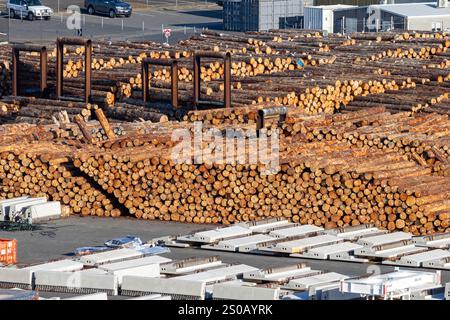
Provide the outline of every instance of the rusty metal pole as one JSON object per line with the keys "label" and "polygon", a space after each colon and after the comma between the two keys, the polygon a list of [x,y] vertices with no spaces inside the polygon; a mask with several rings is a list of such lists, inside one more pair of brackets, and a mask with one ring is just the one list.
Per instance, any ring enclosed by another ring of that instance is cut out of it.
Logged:
{"label": "rusty metal pole", "polygon": [[46,96],[47,92],[47,68],[48,56],[46,47],[45,46],[41,48],[40,59],[40,64],[41,74],[40,85],[41,95],[42,97]]}
{"label": "rusty metal pole", "polygon": [[173,62],[172,60],[171,71],[171,101],[173,108],[178,108],[178,63],[175,59]]}
{"label": "rusty metal pole", "polygon": [[63,44],[60,38],[57,38],[56,49],[57,49],[56,68],[56,95],[58,99],[62,97],[63,91],[62,93],[63,81]]}
{"label": "rusty metal pole", "polygon": [[224,59],[224,107],[227,108],[231,108],[231,53],[227,52]]}
{"label": "rusty metal pole", "polygon": [[196,54],[194,54],[193,63],[193,68],[194,76],[193,74],[194,82],[194,90],[193,94],[194,102],[194,109],[197,110],[199,98],[200,98],[200,56]]}
{"label": "rusty metal pole", "polygon": [[12,94],[13,96],[17,96],[18,94],[18,73],[19,65],[18,67],[19,61],[19,50],[13,47],[12,50],[12,63],[13,67],[12,78]]}
{"label": "rusty metal pole", "polygon": [[85,46],[85,103],[89,103],[91,96],[91,85],[92,65],[92,42],[91,40],[87,40]]}
{"label": "rusty metal pole", "polygon": [[148,75],[148,63],[147,61],[143,61],[142,64],[142,77],[141,75],[142,81],[142,91],[143,101],[144,103],[148,102],[149,96],[149,85],[148,80],[149,82]]}

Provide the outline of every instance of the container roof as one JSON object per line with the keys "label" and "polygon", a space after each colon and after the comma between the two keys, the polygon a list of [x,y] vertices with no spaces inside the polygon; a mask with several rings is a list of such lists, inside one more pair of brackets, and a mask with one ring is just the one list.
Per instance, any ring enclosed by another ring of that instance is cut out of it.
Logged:
{"label": "container roof", "polygon": [[450,16],[450,7],[442,8],[437,7],[436,2],[429,2],[425,3],[410,3],[387,5],[373,5],[369,7],[375,7],[387,12],[406,17],[429,17],[446,16]]}

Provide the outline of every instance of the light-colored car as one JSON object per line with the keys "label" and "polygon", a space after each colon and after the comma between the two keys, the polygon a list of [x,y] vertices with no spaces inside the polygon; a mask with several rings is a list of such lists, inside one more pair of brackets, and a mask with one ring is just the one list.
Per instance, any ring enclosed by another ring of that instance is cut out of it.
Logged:
{"label": "light-colored car", "polygon": [[49,7],[42,5],[41,0],[7,0],[7,7],[9,14],[11,18],[17,17],[22,18],[26,18],[31,21],[37,19],[42,19],[49,20],[53,14],[53,10]]}

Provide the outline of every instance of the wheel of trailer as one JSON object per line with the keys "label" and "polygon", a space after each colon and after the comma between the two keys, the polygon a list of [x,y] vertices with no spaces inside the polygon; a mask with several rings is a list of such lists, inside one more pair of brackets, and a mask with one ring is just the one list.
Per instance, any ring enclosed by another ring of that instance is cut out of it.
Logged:
{"label": "wheel of trailer", "polygon": [[15,11],[12,9],[10,9],[9,16],[11,18],[15,18]]}
{"label": "wheel of trailer", "polygon": [[29,12],[27,18],[28,16],[28,20],[30,21],[33,21],[34,20],[34,16],[32,12]]}
{"label": "wheel of trailer", "polygon": [[110,10],[109,15],[110,18],[115,18],[116,14],[114,10]]}
{"label": "wheel of trailer", "polygon": [[49,16],[43,18],[48,21],[48,19],[49,21],[51,17]]}
{"label": "wheel of trailer", "polygon": [[125,15],[126,18],[128,18],[132,15],[130,14]]}
{"label": "wheel of trailer", "polygon": [[94,6],[89,6],[88,9],[88,13],[89,15],[93,15],[95,12],[94,8],[92,7]]}

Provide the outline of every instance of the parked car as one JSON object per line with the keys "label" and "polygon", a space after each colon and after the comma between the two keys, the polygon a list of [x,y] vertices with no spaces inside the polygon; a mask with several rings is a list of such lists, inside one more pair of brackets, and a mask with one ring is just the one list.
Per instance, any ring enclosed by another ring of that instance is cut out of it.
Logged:
{"label": "parked car", "polygon": [[38,19],[42,19],[49,20],[53,14],[53,10],[49,7],[42,5],[41,0],[7,0],[7,9],[9,13],[10,17],[14,18],[15,17],[26,18],[31,21]]}
{"label": "parked car", "polygon": [[85,7],[88,13],[92,15],[92,14],[99,13],[104,14],[108,14],[111,19],[117,16],[121,16],[130,17],[132,12],[132,6],[128,3],[118,0],[85,0]]}

